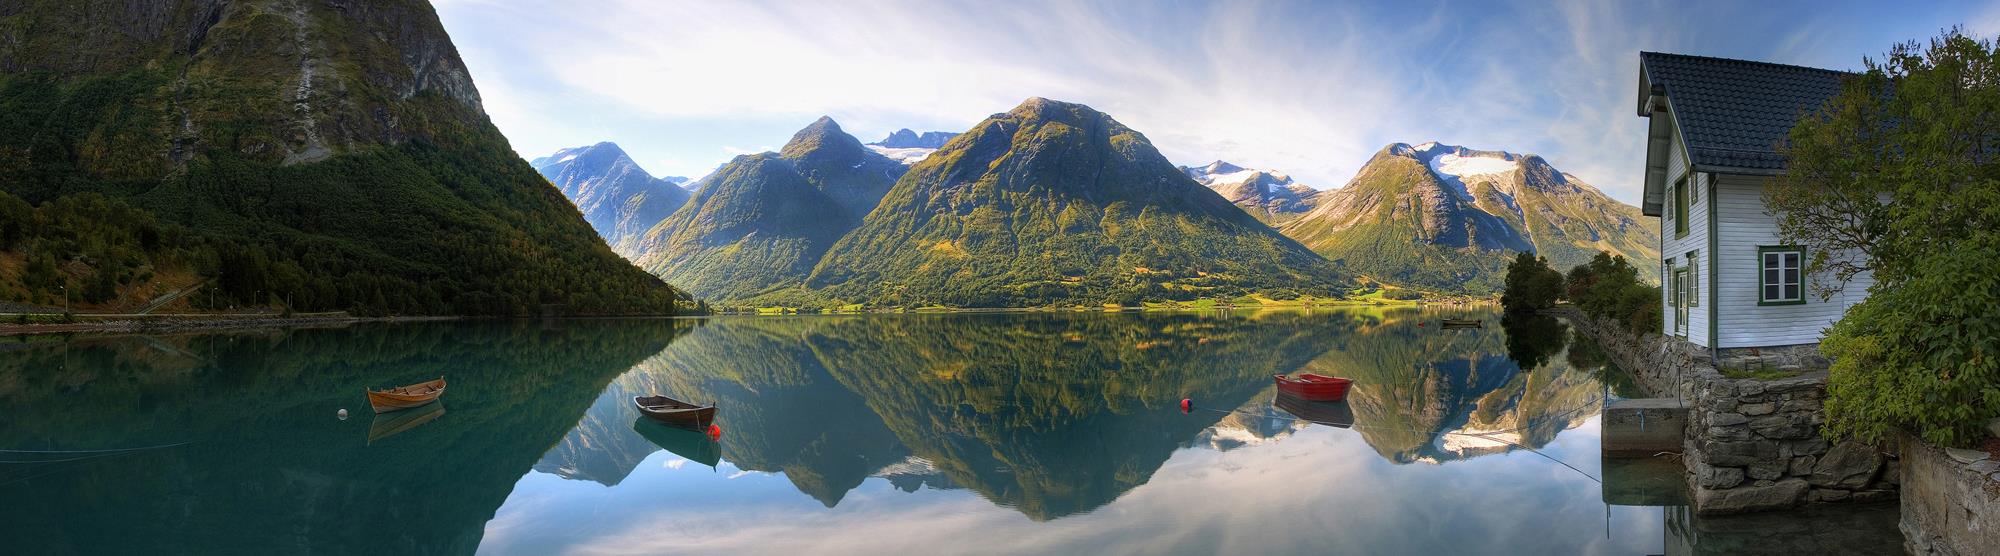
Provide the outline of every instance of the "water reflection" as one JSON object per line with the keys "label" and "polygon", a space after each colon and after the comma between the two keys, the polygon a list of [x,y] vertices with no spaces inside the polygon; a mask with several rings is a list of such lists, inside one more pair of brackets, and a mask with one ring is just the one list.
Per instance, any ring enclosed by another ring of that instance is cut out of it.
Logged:
{"label": "water reflection", "polygon": [[[902,315],[652,321],[364,326],[341,330],[0,344],[0,405],[9,411],[0,446],[75,450],[193,440],[188,446],[55,466],[0,467],[0,536],[22,540],[29,553],[116,552],[143,547],[254,547],[267,552],[528,553],[590,552],[928,552],[951,546],[974,552],[1658,552],[1665,537],[1660,509],[1605,507],[1611,495],[1597,484],[1595,410],[1607,393],[1602,354],[1560,338],[1522,344],[1513,336],[1568,330],[1538,322],[1448,332],[1418,325],[1447,315],[1434,309],[1311,313]],[[339,407],[359,407],[362,385],[413,381],[442,373],[454,377],[450,415],[388,414],[367,425],[331,417]],[[719,405],[720,440],[643,420],[629,399],[654,392]],[[1269,376],[1302,371],[1356,378],[1347,402],[1302,404],[1277,397]],[[1524,449],[1577,465],[1573,472],[1538,456],[1508,457]],[[1553,524],[1523,527],[1525,511]],[[1184,415],[1176,405],[1185,397],[1202,409]]]}
{"label": "water reflection", "polygon": [[[250,551],[268,553],[471,553],[480,543],[488,520],[539,456],[570,429],[606,382],[667,345],[680,329],[672,323],[584,323],[551,328],[512,324],[453,324],[356,327],[352,329],[16,342],[0,359],[0,408],[5,408],[0,447],[16,450],[92,450],[189,442],[182,446],[52,463],[0,465],[0,538],[9,539],[8,552],[30,554]],[[442,373],[452,375],[451,415],[370,445],[368,420],[336,420],[338,408],[367,408],[363,388],[380,383],[409,383]]]}
{"label": "water reflection", "polygon": [[[1092,511],[1142,483],[1177,450],[1197,443],[1224,450],[1283,437],[1309,422],[1355,428],[1381,456],[1395,463],[1436,462],[1539,447],[1593,415],[1602,397],[1593,370],[1542,361],[1543,371],[1525,373],[1506,357],[1506,335],[1498,328],[1443,331],[1417,325],[1435,314],[1405,311],[1236,315],[1058,314],[722,319],[702,327],[614,381],[581,422],[536,469],[616,469],[622,477],[644,457],[621,448],[637,443],[606,423],[630,421],[624,399],[637,392],[675,392],[719,404],[723,457],[741,470],[779,472],[800,491],[830,508],[872,475],[904,487],[964,488],[1037,521]],[[1301,370],[1359,379],[1348,402],[1332,404],[1278,401],[1267,377]],[[1233,411],[1183,415],[1172,409],[1182,397]],[[607,446],[594,453],[579,446]]]}

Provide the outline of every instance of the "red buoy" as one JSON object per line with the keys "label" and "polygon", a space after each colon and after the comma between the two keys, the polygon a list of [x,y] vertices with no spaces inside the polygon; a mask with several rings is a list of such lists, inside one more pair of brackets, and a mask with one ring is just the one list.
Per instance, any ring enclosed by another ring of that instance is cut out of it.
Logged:
{"label": "red buoy", "polygon": [[1185,398],[1180,402],[1180,408],[1183,413],[1187,413],[1191,411],[1192,407],[1191,399]]}
{"label": "red buoy", "polygon": [[711,424],[707,431],[708,436],[713,439],[721,437],[722,432],[718,425]]}

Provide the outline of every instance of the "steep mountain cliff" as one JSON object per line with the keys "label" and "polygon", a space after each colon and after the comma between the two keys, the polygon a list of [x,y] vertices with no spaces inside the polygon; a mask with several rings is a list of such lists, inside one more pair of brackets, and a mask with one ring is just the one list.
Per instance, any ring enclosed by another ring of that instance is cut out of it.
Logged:
{"label": "steep mountain cliff", "polygon": [[34,260],[52,258],[65,275],[28,285],[26,297],[45,300],[70,280],[103,280],[126,292],[153,277],[185,276],[188,284],[212,281],[212,294],[194,297],[209,306],[282,303],[303,310],[344,309],[384,313],[664,312],[670,310],[674,291],[613,254],[559,194],[518,157],[484,114],[476,87],[429,4],[416,0],[365,2],[243,1],[135,2],[7,1],[0,10],[0,189],[33,205],[74,198],[140,207],[169,226],[140,244],[171,246],[150,258],[54,241],[9,240],[1,249]]}
{"label": "steep mountain cliff", "polygon": [[1499,289],[1508,257],[1523,250],[1547,256],[1557,268],[1564,269],[1585,262],[1598,251],[1609,251],[1637,261],[1657,257],[1657,225],[1642,218],[1637,208],[1616,201],[1575,177],[1555,169],[1539,156],[1476,150],[1433,143],[1413,146],[1396,142],[1376,154],[1345,187],[1320,194],[1312,211],[1280,225],[1280,231],[1348,269],[1383,281],[1474,293],[1490,293]]}
{"label": "steep mountain cliff", "polygon": [[907,167],[867,149],[830,119],[824,117],[797,133],[780,152],[740,156],[697,183],[694,198],[646,233],[635,248],[640,265],[704,298],[728,300],[740,299],[800,283],[833,243],[858,224]]}
{"label": "steep mountain cliff", "polygon": [[626,258],[637,259],[636,246],[645,232],[688,201],[691,195],[676,182],[652,176],[642,169],[616,143],[602,142],[591,146],[563,149],[546,157],[536,159],[530,163],[563,193],[583,214],[585,219],[614,250]]}
{"label": "steep mountain cliff", "polygon": [[1003,306],[1134,301],[1144,297],[1231,295],[1258,288],[1302,288],[1330,294],[1341,281],[1329,264],[1297,243],[1283,237],[1177,170],[1139,133],[1084,105],[1034,98],[1008,112],[993,115],[911,168],[858,227],[839,241],[814,270],[808,285],[835,299],[901,305]]}

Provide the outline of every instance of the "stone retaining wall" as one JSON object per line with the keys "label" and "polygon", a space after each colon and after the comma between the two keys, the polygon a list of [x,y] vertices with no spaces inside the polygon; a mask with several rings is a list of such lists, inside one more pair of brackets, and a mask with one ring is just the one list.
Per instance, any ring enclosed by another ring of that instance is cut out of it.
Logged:
{"label": "stone retaining wall", "polygon": [[1905,433],[1901,439],[1902,454],[1901,465],[1904,488],[1901,495],[1901,527],[1910,553],[1920,555],[1962,555],[1989,554],[2000,550],[2000,461],[1981,451],[1940,449]]}
{"label": "stone retaining wall", "polygon": [[1808,503],[1890,500],[1897,495],[1899,476],[1892,451],[1852,442],[1831,443],[1821,436],[1826,373],[1818,372],[1777,380],[1731,379],[1717,371],[1704,348],[1654,333],[1632,334],[1609,320],[1592,319],[1572,309],[1557,310],[1580,332],[1595,338],[1608,354],[1654,396],[1676,399],[1689,410],[1682,454],[1696,510],[1700,514],[1738,513],[1786,508]]}

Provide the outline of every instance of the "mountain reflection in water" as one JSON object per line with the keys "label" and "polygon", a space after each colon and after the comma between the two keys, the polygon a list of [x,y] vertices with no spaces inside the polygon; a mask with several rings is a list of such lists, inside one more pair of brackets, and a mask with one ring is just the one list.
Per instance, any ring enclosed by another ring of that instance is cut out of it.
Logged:
{"label": "mountain reflection in water", "polygon": [[[336,329],[186,335],[8,339],[0,342],[0,450],[82,450],[166,446],[69,458],[23,452],[0,464],[0,535],[19,553],[280,553],[543,554],[573,552],[826,553],[939,552],[1106,553],[1658,552],[1670,531],[1659,507],[1607,506],[1599,488],[1595,412],[1610,387],[1602,353],[1571,342],[1561,322],[1520,322],[1471,308],[1191,314],[1037,313],[383,324]],[[363,388],[439,376],[450,375],[454,389],[433,411],[339,421],[334,411],[364,407]],[[646,428],[629,400],[653,392],[719,405],[719,440],[691,431]],[[1345,403],[1301,406],[1277,400],[1270,375],[1313,372],[1357,379]],[[1475,316],[1504,326],[1440,332],[1442,316]],[[1562,337],[1516,339],[1511,330]],[[1512,457],[1527,448],[1578,470],[1536,456]],[[1182,414],[1183,397],[1201,410]]]}
{"label": "mountain reflection in water", "polygon": [[[1430,311],[1278,312],[1249,315],[1133,314],[924,315],[713,320],[615,380],[580,422],[535,469],[612,485],[643,460],[629,431],[614,425],[630,421],[629,396],[665,391],[719,404],[723,457],[740,470],[781,473],[799,490],[830,508],[872,475],[905,487],[964,488],[1039,521],[1096,509],[1144,482],[1177,449],[1199,444],[1221,450],[1281,438],[1314,419],[1353,426],[1382,457],[1396,463],[1432,463],[1541,446],[1594,415],[1602,396],[1594,369],[1547,361],[1530,373],[1513,364],[1500,327],[1442,331],[1416,324],[1438,318]],[[1275,403],[1269,376],[1298,370],[1358,379],[1347,403],[1293,405],[1315,413],[1298,417]],[[1181,398],[1194,398],[1201,407],[1234,407],[1234,412],[1183,415],[1173,409]]]}

